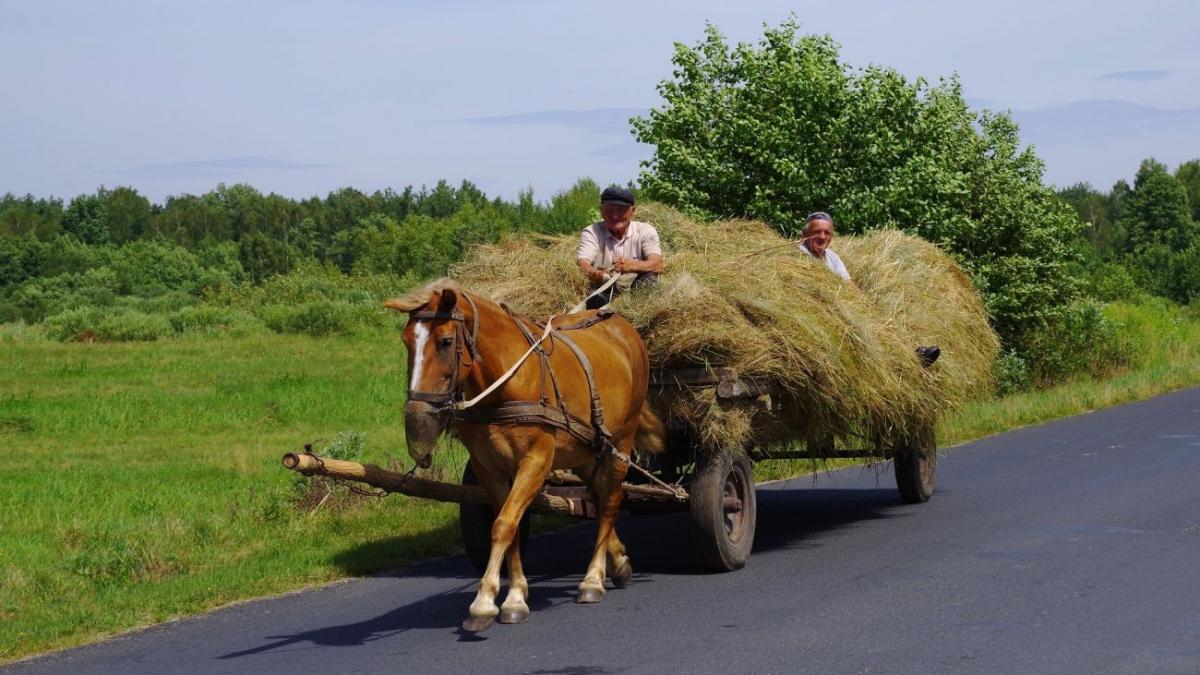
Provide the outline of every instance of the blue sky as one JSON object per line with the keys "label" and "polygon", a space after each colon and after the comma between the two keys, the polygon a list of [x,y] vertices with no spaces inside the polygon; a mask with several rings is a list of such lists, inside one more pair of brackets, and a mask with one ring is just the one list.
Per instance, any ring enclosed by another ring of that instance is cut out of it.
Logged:
{"label": "blue sky", "polygon": [[1086,179],[1102,189],[1134,173],[1141,158],[1151,155],[1171,166],[1200,155],[1200,2],[1152,2],[887,2],[545,1],[337,2],[80,2],[0,1],[0,191],[69,197],[102,186],[131,185],[154,199],[240,181],[297,198],[348,186],[369,190],[470,179],[489,193],[511,197],[527,186],[541,199],[587,175],[602,183],[632,180],[649,150],[634,143],[624,120],[657,104],[656,84],[669,75],[673,42],[696,43],[710,20],[732,40],[755,41],[763,27],[795,14],[808,32],[829,33],[843,46],[843,59],[854,65],[880,64],[932,79],[957,72],[973,105],[1012,112],[1046,164],[1048,180],[1062,186]]}

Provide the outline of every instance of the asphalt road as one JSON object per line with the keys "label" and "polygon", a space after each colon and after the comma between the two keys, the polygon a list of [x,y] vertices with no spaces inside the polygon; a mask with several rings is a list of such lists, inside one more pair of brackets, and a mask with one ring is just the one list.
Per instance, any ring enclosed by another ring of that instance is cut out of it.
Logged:
{"label": "asphalt road", "polygon": [[938,491],[928,505],[902,505],[889,472],[850,470],[760,487],[756,552],[744,571],[711,575],[689,569],[682,521],[676,516],[629,518],[622,525],[633,560],[636,581],[627,589],[610,591],[600,605],[580,606],[571,602],[590,547],[591,525],[536,538],[529,545],[532,621],[471,636],[458,631],[478,580],[462,557],[440,559],[388,575],[245,604],[102,643],[0,668],[5,675],[20,673],[255,673],[535,673],[814,672],[951,673],[1200,672],[1200,388],[997,436],[956,448],[939,462]]}

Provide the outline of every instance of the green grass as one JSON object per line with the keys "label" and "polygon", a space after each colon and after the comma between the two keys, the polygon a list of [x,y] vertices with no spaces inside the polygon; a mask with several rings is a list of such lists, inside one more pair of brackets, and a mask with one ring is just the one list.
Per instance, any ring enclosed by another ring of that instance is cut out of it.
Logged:
{"label": "green grass", "polygon": [[[0,341],[0,441],[6,449],[0,469],[0,631],[0,661],[51,648],[82,643],[110,633],[201,611],[230,601],[394,566],[457,549],[453,506],[394,496],[385,500],[345,499],[309,514],[310,505],[297,500],[296,478],[279,465],[281,453],[347,428],[366,433],[368,460],[382,463],[403,455],[403,348],[394,332],[321,339],[264,334],[237,339],[166,340],[151,344],[63,344],[32,340]],[[461,468],[462,454],[450,453],[457,466],[441,465],[450,475]]]}
{"label": "green grass", "polygon": [[[18,326],[0,329],[0,441],[5,449],[0,467],[0,661],[90,641],[106,635],[208,609],[227,602],[390,568],[458,549],[455,506],[393,496],[383,500],[338,497],[315,509],[318,500],[301,496],[295,478],[278,464],[281,454],[316,439],[333,440],[339,430],[365,433],[365,460],[383,464],[403,457],[404,351],[394,331],[328,338],[255,334],[239,338],[185,338],[146,343],[60,344],[41,338],[35,329]],[[1182,310],[1159,304],[1115,305],[1106,310],[1141,356],[1138,366],[1099,380],[1083,376],[1055,388],[979,403],[946,420],[940,434],[944,445],[1200,383],[1200,322]],[[767,462],[760,477],[775,477],[810,470],[808,462]],[[443,478],[456,478],[464,456],[453,448],[438,461]]]}

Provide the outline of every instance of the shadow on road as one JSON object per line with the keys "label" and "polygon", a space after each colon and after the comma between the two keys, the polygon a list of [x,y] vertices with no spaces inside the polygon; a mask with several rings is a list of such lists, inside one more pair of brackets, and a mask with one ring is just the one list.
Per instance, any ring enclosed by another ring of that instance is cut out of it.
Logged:
{"label": "shadow on road", "polygon": [[[758,489],[758,513],[755,552],[760,554],[772,551],[818,547],[823,539],[862,522],[899,516],[905,509],[895,489],[779,489]],[[233,659],[308,643],[323,646],[347,646],[360,645],[414,629],[457,629],[466,614],[466,609],[474,597],[478,576],[462,555],[428,562],[393,572],[390,576],[412,578],[464,579],[461,585],[359,622],[328,626],[288,635],[265,636],[266,643],[252,648],[222,655],[218,659]],[[572,600],[594,542],[595,525],[590,523],[538,536],[530,542],[526,556],[526,569],[530,584],[538,589],[529,600],[533,612]],[[691,560],[687,512],[665,515],[625,517],[618,526],[632,558],[636,578],[649,582],[653,574],[707,574]],[[366,546],[396,546],[401,541]],[[462,634],[461,640],[483,639]],[[353,551],[342,555],[355,556]]]}

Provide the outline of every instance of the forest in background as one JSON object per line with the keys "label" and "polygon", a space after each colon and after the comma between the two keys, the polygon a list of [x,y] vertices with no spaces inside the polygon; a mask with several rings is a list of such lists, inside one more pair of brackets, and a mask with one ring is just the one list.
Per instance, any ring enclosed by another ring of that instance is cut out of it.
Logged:
{"label": "forest in background", "polygon": [[[0,198],[0,322],[39,325],[46,336],[59,340],[150,340],[185,334],[244,334],[258,330],[319,335],[346,334],[387,324],[389,317],[379,309],[379,299],[441,275],[474,243],[495,241],[512,233],[571,234],[597,218],[599,185],[586,178],[542,203],[525,191],[514,201],[489,196],[470,182],[364,193],[349,187],[303,201],[261,192],[246,184],[222,185],[204,195],[180,195],[155,204],[132,187],[105,188],[69,199],[7,194]],[[1056,198],[1073,209],[1079,223],[1069,262],[1084,299],[1099,303],[1157,297],[1186,306],[1200,295],[1200,159],[1171,169],[1147,158],[1131,183],[1121,180],[1105,192],[1083,183],[1056,191]],[[1015,367],[1010,353],[999,365],[1002,388],[1015,389],[1054,382],[1084,366],[1050,361],[1081,353],[1079,344],[1067,344],[1074,328],[1038,335],[1044,358],[1027,352]],[[1099,312],[1079,320],[1104,323]]]}

